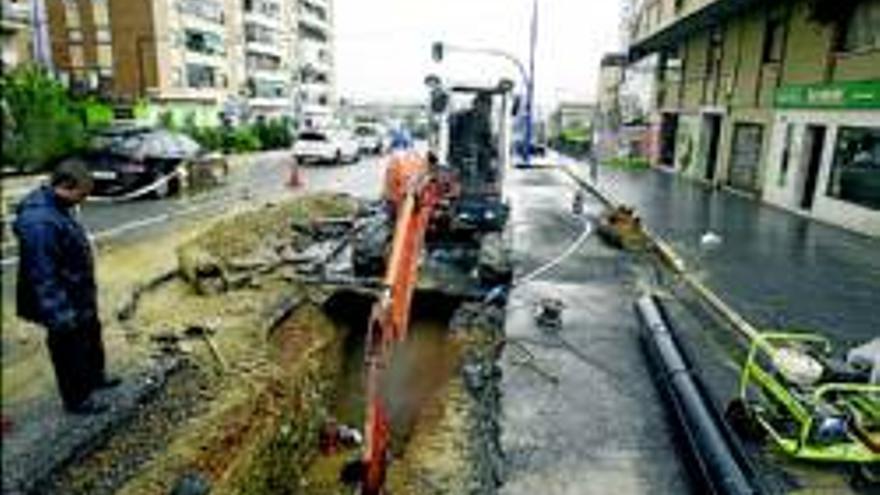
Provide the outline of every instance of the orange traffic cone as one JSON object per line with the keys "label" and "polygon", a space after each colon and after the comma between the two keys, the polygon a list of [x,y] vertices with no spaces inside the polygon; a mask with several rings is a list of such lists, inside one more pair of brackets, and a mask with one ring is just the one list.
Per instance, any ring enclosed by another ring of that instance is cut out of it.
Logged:
{"label": "orange traffic cone", "polygon": [[300,177],[299,169],[298,164],[294,163],[290,167],[290,172],[288,182],[288,187],[293,188],[297,188],[302,185],[302,181]]}

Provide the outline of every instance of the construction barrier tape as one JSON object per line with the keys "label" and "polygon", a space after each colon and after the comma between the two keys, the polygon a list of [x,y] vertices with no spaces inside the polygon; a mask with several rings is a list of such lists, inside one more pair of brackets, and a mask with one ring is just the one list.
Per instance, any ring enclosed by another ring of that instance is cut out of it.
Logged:
{"label": "construction barrier tape", "polygon": [[176,177],[183,177],[184,173],[184,169],[182,166],[163,176],[162,176],[152,183],[148,185],[120,196],[106,197],[99,197],[91,196],[86,200],[91,203],[117,203],[139,198],[145,195],[155,191],[164,186],[171,180]]}

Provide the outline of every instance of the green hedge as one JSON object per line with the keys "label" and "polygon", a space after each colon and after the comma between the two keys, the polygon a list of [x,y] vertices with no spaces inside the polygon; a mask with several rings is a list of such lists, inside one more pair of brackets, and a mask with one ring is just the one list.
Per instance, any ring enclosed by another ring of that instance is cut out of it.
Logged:
{"label": "green hedge", "polygon": [[648,169],[650,166],[650,160],[645,157],[635,156],[637,157],[617,157],[604,161],[602,164],[618,168],[634,170],[639,170]]}
{"label": "green hedge", "polygon": [[[267,121],[261,120],[251,125],[243,125],[235,127],[205,127],[197,126],[194,114],[188,114],[185,119],[181,131],[189,135],[207,149],[212,150],[220,150],[233,153],[239,153],[263,150],[284,149],[288,148],[292,145],[291,122],[287,119],[282,119]],[[172,119],[164,113],[160,117],[160,121],[165,127],[176,128]]]}

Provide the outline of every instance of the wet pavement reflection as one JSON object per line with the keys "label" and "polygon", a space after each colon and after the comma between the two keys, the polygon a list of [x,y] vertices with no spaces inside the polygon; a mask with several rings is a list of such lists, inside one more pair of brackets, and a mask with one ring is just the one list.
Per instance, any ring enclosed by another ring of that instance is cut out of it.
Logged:
{"label": "wet pavement reflection", "polygon": [[[619,201],[634,205],[650,229],[664,238],[707,283],[738,311],[755,324],[767,328],[792,328],[817,331],[847,342],[861,342],[880,335],[880,241],[789,213],[725,191],[717,191],[679,177],[656,171],[630,172],[602,168],[599,186]],[[708,231],[720,237],[719,243],[700,242]]]}

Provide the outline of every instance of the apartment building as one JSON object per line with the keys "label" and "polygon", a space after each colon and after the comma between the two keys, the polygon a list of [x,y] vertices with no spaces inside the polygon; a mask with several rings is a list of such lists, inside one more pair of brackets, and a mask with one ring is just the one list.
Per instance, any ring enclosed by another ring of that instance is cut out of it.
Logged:
{"label": "apartment building", "polygon": [[651,55],[657,58],[654,89],[656,146],[653,158],[658,166],[673,168],[687,177],[735,190],[789,210],[868,234],[880,236],[880,0],[837,1],[831,0],[646,0],[640,3],[631,24],[629,59],[635,62]]}
{"label": "apartment building", "polygon": [[[179,114],[195,114],[199,124],[213,125],[223,118],[238,120],[259,117],[300,117],[298,104],[301,68],[302,6],[297,0],[47,0],[53,57],[59,75],[74,88],[97,92],[120,103],[130,103],[143,99]],[[325,6],[324,40],[330,40],[330,8]],[[331,63],[326,69],[325,81],[333,81]],[[327,4],[330,0],[309,0]]]}
{"label": "apartment building", "polygon": [[32,38],[33,34],[32,27],[32,16],[33,6],[31,2],[3,0],[0,6],[2,13],[0,19],[0,52],[3,71],[8,70],[33,59]]}
{"label": "apartment building", "polygon": [[326,124],[331,119],[335,109],[335,71],[332,4],[332,0],[296,0],[298,9],[297,26],[297,48],[296,57],[297,63],[298,89],[295,100],[298,112],[305,126],[318,126]]}

